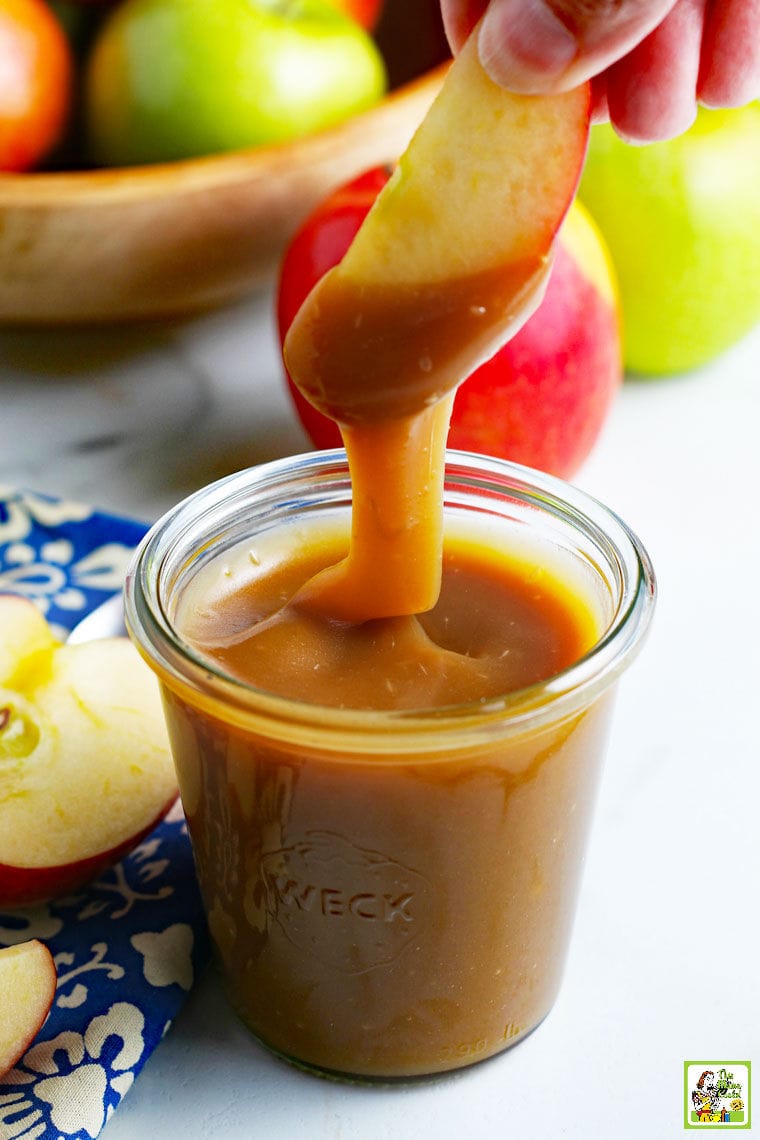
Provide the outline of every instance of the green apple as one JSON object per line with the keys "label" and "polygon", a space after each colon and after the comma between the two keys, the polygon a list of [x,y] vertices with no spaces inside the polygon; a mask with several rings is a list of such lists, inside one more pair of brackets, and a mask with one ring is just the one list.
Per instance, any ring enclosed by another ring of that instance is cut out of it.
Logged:
{"label": "green apple", "polygon": [[624,334],[624,361],[628,371],[654,375],[685,371],[706,363],[746,334],[760,318],[760,105],[755,102],[735,110],[700,110],[694,126],[678,139],[639,147],[627,145],[606,125],[594,126],[579,195],[601,229],[613,257],[620,285]]}
{"label": "green apple", "polygon": [[105,22],[94,45],[85,74],[84,102],[89,151],[94,161],[108,165],[125,165],[177,159],[281,142],[325,128],[375,103],[385,91],[385,71],[381,55],[367,32],[325,0],[124,0]]}

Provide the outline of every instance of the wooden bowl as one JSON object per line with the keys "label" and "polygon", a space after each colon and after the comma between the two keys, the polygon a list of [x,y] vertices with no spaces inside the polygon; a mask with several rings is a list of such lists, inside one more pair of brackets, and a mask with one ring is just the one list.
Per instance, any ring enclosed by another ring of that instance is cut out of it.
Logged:
{"label": "wooden bowl", "polygon": [[288,144],[166,164],[121,169],[0,176],[0,322],[7,324],[62,324],[169,317],[207,308],[230,300],[271,279],[287,241],[306,214],[334,187],[372,165],[397,160],[441,84],[445,64],[398,88],[375,107],[327,131]]}

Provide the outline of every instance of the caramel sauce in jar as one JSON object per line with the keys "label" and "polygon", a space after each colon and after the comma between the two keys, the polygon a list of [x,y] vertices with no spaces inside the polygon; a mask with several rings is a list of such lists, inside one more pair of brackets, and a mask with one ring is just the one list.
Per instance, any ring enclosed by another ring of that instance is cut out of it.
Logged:
{"label": "caramel sauce in jar", "polygon": [[344,456],[303,456],[232,476],[185,502],[149,536],[128,582],[128,620],[133,635],[160,678],[185,813],[216,955],[230,1003],[257,1038],[285,1057],[317,1071],[371,1080],[405,1078],[448,1071],[500,1052],[532,1031],[551,1008],[561,977],[615,681],[640,641],[651,609],[653,585],[645,555],[618,519],[571,488],[496,460],[451,453],[444,484],[441,584],[437,602],[425,613],[357,622],[336,619],[299,600],[302,585],[344,556],[352,541],[351,482]]}

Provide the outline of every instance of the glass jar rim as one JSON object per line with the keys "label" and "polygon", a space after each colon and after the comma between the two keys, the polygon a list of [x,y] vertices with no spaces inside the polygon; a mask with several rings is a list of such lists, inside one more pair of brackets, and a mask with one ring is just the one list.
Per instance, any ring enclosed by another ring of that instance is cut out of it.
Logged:
{"label": "glass jar rim", "polygon": [[219,513],[232,520],[253,491],[281,491],[296,484],[314,488],[313,497],[337,480],[348,481],[346,451],[338,449],[285,457],[228,475],[189,495],[156,521],[135,551],[127,574],[125,592],[127,628],[138,649],[166,685],[227,722],[267,737],[337,752],[368,753],[449,751],[492,741],[495,734],[514,737],[548,722],[555,724],[574,715],[605,691],[635,658],[650,624],[656,596],[656,580],[648,553],[634,532],[611,510],[594,497],[559,478],[500,458],[447,449],[446,486],[455,477],[476,491],[510,495],[553,514],[580,529],[605,553],[619,576],[619,594],[611,621],[591,649],[567,668],[545,680],[485,701],[429,709],[369,710],[318,705],[270,693],[225,673],[181,638],[169,616],[164,594],[169,564],[181,540],[205,534],[207,544],[218,529]]}

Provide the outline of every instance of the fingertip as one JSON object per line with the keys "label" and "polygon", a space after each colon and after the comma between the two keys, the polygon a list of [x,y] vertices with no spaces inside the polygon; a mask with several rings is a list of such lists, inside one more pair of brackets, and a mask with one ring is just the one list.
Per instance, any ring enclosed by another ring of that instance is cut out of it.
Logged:
{"label": "fingertip", "polygon": [[760,0],[723,0],[722,4],[714,4],[709,8],[704,33],[701,63],[697,84],[697,97],[702,105],[714,109],[742,106],[760,97]]}
{"label": "fingertip", "polygon": [[668,141],[686,132],[694,123],[698,110],[693,86],[667,87],[659,83],[655,73],[648,77],[634,81],[629,81],[630,77],[617,75],[608,79],[607,106],[610,121],[617,134],[630,145],[646,145],[651,143]]}
{"label": "fingertip", "polygon": [[703,67],[699,79],[696,92],[699,103],[706,108],[715,109],[738,108],[760,98],[760,47],[754,51],[756,58],[752,60],[750,52],[745,60],[743,68],[725,67],[715,63],[711,66]]}
{"label": "fingertip", "polygon": [[617,114],[610,108],[609,120],[616,133],[623,141],[632,146],[643,146],[671,140],[685,133],[694,123],[696,116],[696,103],[689,113],[665,116],[660,110],[648,116],[640,112],[634,117],[623,112]]}
{"label": "fingertip", "polygon": [[701,73],[697,88],[697,97],[701,105],[709,109],[738,108],[760,98],[760,50],[753,69],[747,65],[743,71],[732,67],[726,68],[715,66],[706,69]]}
{"label": "fingertip", "polygon": [[697,111],[696,90],[702,28],[701,0],[681,0],[659,27],[607,72],[607,98],[611,123],[618,134],[627,142],[638,145],[669,140],[687,131],[695,120]]}
{"label": "fingertip", "polygon": [[553,90],[577,55],[578,45],[572,33],[542,0],[494,0],[487,9],[481,23],[478,42],[480,58],[484,68],[494,80],[510,90],[525,94],[539,94]]}

